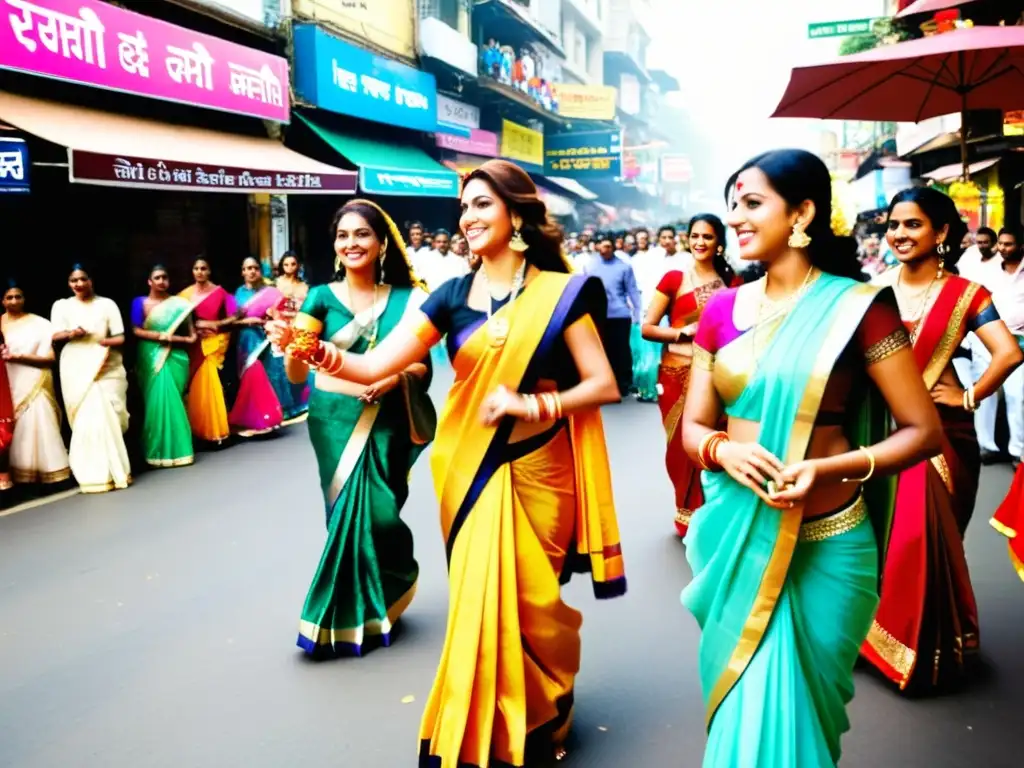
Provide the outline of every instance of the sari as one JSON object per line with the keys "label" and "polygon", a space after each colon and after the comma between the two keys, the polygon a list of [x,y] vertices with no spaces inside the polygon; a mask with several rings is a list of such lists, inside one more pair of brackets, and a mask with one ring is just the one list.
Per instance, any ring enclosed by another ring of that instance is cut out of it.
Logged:
{"label": "sari", "polygon": [[[14,411],[14,432],[9,455],[10,470],[13,481],[20,484],[37,483],[49,484],[67,480],[71,474],[66,447],[60,430],[61,416],[54,388],[52,370],[8,361],[6,367]],[[0,332],[12,354],[48,357],[52,354],[53,327],[49,321],[38,315],[26,314],[13,321],[5,314],[0,321]]]}
{"label": "sari", "polygon": [[[500,384],[522,392],[533,391],[542,371],[567,355],[562,337],[585,285],[589,283],[588,300],[603,302],[604,292],[599,280],[542,271],[524,289],[514,303],[502,306],[493,316],[508,323],[509,331],[504,345],[493,344],[484,313],[442,304],[441,294],[458,291],[462,305],[473,276],[449,282],[427,300],[423,308],[426,318],[417,335],[430,347],[447,331],[455,380],[440,417],[430,460],[448,558],[450,594],[446,636],[438,670],[422,719],[420,765],[444,767],[523,766],[533,748],[541,750],[563,743],[572,721],[574,680],[580,665],[580,613],[561,601],[560,586],[572,572],[591,572],[596,596],[607,599],[624,593],[626,586],[600,411],[575,413],[538,435],[511,444],[513,418],[491,428],[480,423],[481,403]],[[451,328],[442,319],[462,310],[477,316],[473,323]],[[589,312],[579,321],[592,323]]]}
{"label": "sari", "polygon": [[0,366],[0,491],[8,490],[13,487],[9,470],[9,455],[14,433],[14,409],[6,366]]}
{"label": "sari", "polygon": [[65,408],[72,431],[69,455],[70,468],[83,493],[97,493],[126,488],[132,481],[129,459],[123,437],[129,422],[126,399],[128,383],[121,353],[117,348],[101,346],[99,340],[124,334],[123,322],[117,307],[111,299],[96,296],[86,302],[73,297],[59,300],[53,305],[51,321],[55,332],[83,327],[89,335],[67,341],[60,355],[59,372]]}
{"label": "sari", "polygon": [[661,343],[654,341],[650,341],[643,338],[640,324],[633,324],[630,337],[633,365],[633,385],[636,391],[636,398],[643,402],[655,402],[659,400],[658,388],[659,378],[659,362],[661,351]]}
{"label": "sari", "polygon": [[[965,656],[977,652],[979,645],[977,608],[963,545],[963,533],[974,507],[980,473],[980,457],[972,413],[939,404],[938,409],[943,426],[942,453],[899,474],[895,517],[889,554],[885,563],[881,604],[861,653],[900,689],[939,687],[964,675]],[[951,275],[923,320],[913,349],[927,389],[931,389],[951,363],[952,357],[970,329],[968,325],[988,293],[976,284]]]}
{"label": "sari", "polygon": [[[272,356],[270,343],[262,325],[252,326],[240,326],[237,336],[237,346],[239,385],[237,396],[228,417],[229,425],[242,437],[251,437],[268,433],[280,427],[284,417],[282,407],[268,374],[268,364]],[[235,300],[239,311],[244,318],[265,319],[282,298],[281,293],[273,286],[264,286],[254,290],[244,285],[235,290]],[[283,375],[283,358],[277,358]]]}
{"label": "sari", "polygon": [[1008,553],[1012,568],[1019,577],[1024,581],[1024,464],[1020,464],[1017,468],[1008,494],[990,521],[991,526],[1008,539]]}
{"label": "sari", "polygon": [[[145,412],[141,440],[146,463],[155,467],[175,467],[193,464],[194,458],[191,429],[184,401],[184,393],[188,383],[189,361],[188,351],[168,344],[139,338],[138,346],[137,374],[143,394]],[[136,297],[132,307],[132,321],[135,326],[151,331],[173,335],[192,314],[192,304],[181,297],[173,296],[155,304],[146,315],[146,297]]]}
{"label": "sari", "polygon": [[[230,343],[230,332],[212,332],[199,329],[197,340],[189,350],[190,364],[187,404],[187,412],[194,436],[204,442],[221,443],[230,437],[230,430],[223,386],[220,376]],[[192,303],[195,320],[219,321],[236,314],[235,299],[220,286],[215,286],[209,293],[199,294],[193,284],[178,294]]]}
{"label": "sari", "polygon": [[[845,708],[853,695],[853,667],[877,606],[878,551],[883,551],[890,519],[891,482],[884,478],[863,487],[862,495],[847,507],[827,516],[804,520],[802,505],[781,511],[770,507],[724,472],[703,473],[705,503],[693,516],[686,542],[693,578],[680,597],[702,627],[699,660],[708,731],[704,768],[777,768],[836,765],[840,757],[840,737],[850,727]],[[831,373],[878,295],[878,289],[824,273],[807,290],[787,316],[767,322],[761,328],[739,332],[731,323],[731,302],[710,303],[695,342],[694,360],[712,371],[727,416],[761,423],[758,442],[788,464],[804,459]],[[889,416],[879,393],[870,386],[850,411],[849,438],[854,445],[870,445],[887,434]],[[730,337],[714,341],[710,315],[729,308]],[[755,345],[766,327],[772,335],[760,352]]]}
{"label": "sari", "polygon": [[[700,507],[704,501],[700,478],[701,471],[687,456],[682,443],[682,417],[693,359],[680,354],[671,354],[674,345],[665,345],[664,358],[657,369],[658,401],[666,434],[666,468],[675,492],[675,511],[674,524],[677,535],[684,539],[694,511]],[[696,287],[688,275],[681,271],[670,271],[664,276],[657,286],[657,291],[668,297],[670,301],[668,308],[670,328],[679,329],[699,321],[707,302],[717,292],[727,287],[719,278]]]}
{"label": "sari", "polygon": [[[317,374],[309,406],[308,431],[317,459],[326,512],[327,539],[302,610],[297,645],[312,656],[362,655],[371,645],[390,646],[392,627],[412,601],[416,588],[419,566],[414,558],[412,533],[399,514],[409,494],[409,470],[425,447],[411,442],[409,421],[401,384],[375,404],[364,403],[358,396],[366,388]],[[361,353],[368,350],[374,324],[381,339],[421,303],[413,288],[391,286],[375,305],[355,315],[338,299],[330,285],[313,287],[295,324],[315,330],[341,349]]]}
{"label": "sari", "polygon": [[[308,411],[308,405],[313,379],[312,372],[308,382],[293,384],[287,378],[284,360],[284,353],[272,346],[269,359],[265,359],[267,374],[276,393],[282,408],[283,418],[282,426],[287,426],[304,421]],[[274,316],[287,322],[293,322],[308,294],[310,289],[307,283],[300,281],[294,283],[278,276],[275,285],[282,297],[272,312]]]}

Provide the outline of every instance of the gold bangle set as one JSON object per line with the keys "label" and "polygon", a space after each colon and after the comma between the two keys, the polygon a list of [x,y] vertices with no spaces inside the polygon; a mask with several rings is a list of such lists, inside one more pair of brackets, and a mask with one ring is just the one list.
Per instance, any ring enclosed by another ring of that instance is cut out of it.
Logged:
{"label": "gold bangle set", "polygon": [[563,416],[563,408],[560,395],[556,392],[545,392],[536,395],[532,394],[523,395],[526,412],[525,422],[536,423],[543,421],[559,421]]}
{"label": "gold bangle set", "polygon": [[975,398],[975,388],[973,384],[964,390],[963,397],[963,409],[972,413],[978,410],[978,405]]}
{"label": "gold bangle set", "polygon": [[861,478],[843,478],[841,483],[857,483],[861,484],[866,482],[872,478],[874,474],[876,466],[876,461],[872,451],[863,446],[859,446],[858,450],[862,452],[867,456],[869,463],[869,468],[867,474]]}

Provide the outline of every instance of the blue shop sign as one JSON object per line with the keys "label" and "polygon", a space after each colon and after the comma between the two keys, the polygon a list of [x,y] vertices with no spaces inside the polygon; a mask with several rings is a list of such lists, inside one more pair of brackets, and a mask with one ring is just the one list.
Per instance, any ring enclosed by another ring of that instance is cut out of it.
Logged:
{"label": "blue shop sign", "polygon": [[401,170],[365,166],[361,166],[359,172],[360,176],[359,187],[361,191],[368,194],[387,195],[397,195],[417,197],[459,197],[459,174],[445,171]]}
{"label": "blue shop sign", "polygon": [[607,130],[545,135],[545,174],[552,176],[560,176],[581,179],[610,179],[622,176],[622,150],[620,130]]}
{"label": "blue shop sign", "polygon": [[350,44],[328,34],[314,25],[304,24],[294,27],[294,81],[297,94],[319,108],[376,122],[433,133],[437,128],[437,90],[434,76]]}
{"label": "blue shop sign", "polygon": [[30,188],[29,169],[30,169],[28,146],[24,140],[15,138],[0,138],[0,193],[30,193]]}

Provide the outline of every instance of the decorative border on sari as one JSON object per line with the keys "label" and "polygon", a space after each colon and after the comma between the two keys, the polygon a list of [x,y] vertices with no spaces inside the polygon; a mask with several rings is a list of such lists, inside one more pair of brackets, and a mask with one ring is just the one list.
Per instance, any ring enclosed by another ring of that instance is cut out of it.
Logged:
{"label": "decorative border on sari", "polygon": [[14,406],[14,416],[15,420],[19,419],[25,412],[36,398],[44,391],[46,384],[46,371],[39,371],[37,380],[31,391],[20,401]]}
{"label": "decorative border on sari", "polygon": [[387,609],[386,616],[381,619],[371,619],[356,627],[344,628],[325,627],[300,619],[297,646],[313,657],[329,656],[353,656],[360,657],[368,639],[374,639],[383,647],[389,647],[394,626],[411,603],[417,591],[418,580]]}
{"label": "decorative border on sari", "polygon": [[1008,543],[1008,552],[1011,565],[1022,581],[1024,581],[1024,562],[1017,556],[1009,542]]}
{"label": "decorative border on sari", "polygon": [[123,485],[110,480],[102,484],[79,484],[79,490],[83,493],[90,494],[103,493],[108,491],[128,488],[133,482],[133,477],[129,474],[126,481]]}
{"label": "decorative border on sari", "polygon": [[[181,298],[189,303],[189,308],[187,312],[183,310],[175,320],[164,330],[158,332],[172,335],[176,332],[183,322],[191,316],[199,304],[181,295],[176,297],[172,296],[167,298]],[[154,367],[153,374],[159,373],[169,358],[173,348],[168,344],[162,344],[163,348]],[[152,309],[150,313],[144,320],[143,327],[146,330],[156,331],[158,329],[146,327],[152,315]],[[160,344],[160,342],[153,342],[149,340],[142,340],[147,342]]]}
{"label": "decorative border on sari", "polygon": [[[967,313],[980,287],[974,283],[968,283],[953,305],[949,319],[943,323],[944,330],[931,353],[922,373],[927,389],[933,387],[941,374],[949,365],[962,337]],[[940,305],[938,300],[929,311],[925,324],[930,325],[935,309]],[[941,316],[935,315],[938,322]],[[921,342],[921,335],[917,341]]]}
{"label": "decorative border on sari", "polygon": [[343,449],[329,485],[325,490],[326,502],[332,509],[342,491],[349,479],[366,446],[380,410],[380,404],[366,404],[363,408],[350,436]]}
{"label": "decorative border on sari", "polygon": [[50,484],[64,481],[71,477],[71,472],[70,467],[65,467],[61,469],[47,472],[42,471],[18,468],[11,466],[11,476],[16,483],[21,484]]}
{"label": "decorative border on sari", "polygon": [[82,390],[82,395],[76,404],[69,403],[65,394],[65,408],[68,418],[69,424],[74,430],[74,424],[79,409],[87,396],[91,387],[96,385],[98,378],[104,369],[110,356],[110,347],[103,347],[103,354],[99,365],[91,376],[89,385]]}
{"label": "decorative border on sari", "polygon": [[942,480],[948,492],[952,495],[954,494],[954,486],[952,476],[948,462],[943,454],[940,454],[931,458],[930,462],[932,466],[937,472]]}
{"label": "decorative border on sari", "polygon": [[[446,559],[450,565],[454,545],[469,513],[493,476],[505,461],[504,452],[515,425],[515,419],[506,417],[498,427],[480,465],[459,508],[452,521],[446,543]],[[546,328],[521,379],[520,388],[530,389],[537,381],[540,362],[550,350],[563,331],[562,325],[585,282],[585,278],[581,276],[571,276],[560,296]]]}
{"label": "decorative border on sari", "polygon": [[916,663],[916,651],[903,644],[884,628],[877,620],[873,620],[867,639],[869,645],[882,661],[896,673],[897,678],[894,682],[898,683],[901,690],[905,688]]}
{"label": "decorative border on sari", "polygon": [[159,468],[172,468],[192,465],[194,462],[194,455],[187,455],[189,456],[175,459],[145,459],[147,465]]}
{"label": "decorative border on sari", "polygon": [[[706,707],[706,726],[709,730],[716,711],[749,665],[761,643],[782,592],[797,544],[803,519],[801,506],[779,511],[781,521],[776,543],[765,569],[750,612],[726,667],[710,692]],[[842,321],[856,315],[858,323],[878,294],[880,288],[862,284],[854,284],[839,298],[842,305],[836,310],[833,321],[820,348],[798,408],[788,445],[786,463],[793,463],[804,458],[813,430],[820,404],[834,364],[856,330],[857,324],[851,325]],[[855,314],[851,311],[855,302],[862,303],[861,311]]]}
{"label": "decorative border on sari", "polygon": [[1016,530],[1000,522],[993,517],[989,522],[989,523],[996,531],[1010,539],[1016,538],[1018,534]]}

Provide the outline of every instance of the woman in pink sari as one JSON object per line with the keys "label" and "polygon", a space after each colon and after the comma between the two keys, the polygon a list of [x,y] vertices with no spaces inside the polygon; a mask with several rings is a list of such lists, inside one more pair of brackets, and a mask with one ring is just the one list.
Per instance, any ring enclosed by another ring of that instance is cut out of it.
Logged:
{"label": "woman in pink sari", "polygon": [[280,291],[263,280],[259,261],[251,256],[243,261],[242,274],[245,283],[236,290],[234,299],[237,305],[239,331],[237,344],[239,387],[237,396],[228,418],[231,427],[240,437],[251,437],[267,433],[280,427],[283,420],[282,407],[268,374],[266,364],[272,353],[270,343],[263,328],[273,310],[283,298]]}
{"label": "woman in pink sari", "polygon": [[187,404],[189,418],[194,436],[200,440],[216,444],[223,443],[230,435],[227,409],[220,374],[224,364],[230,341],[230,331],[223,328],[231,325],[237,308],[233,297],[221,287],[210,281],[210,266],[204,257],[195,259],[193,267],[194,283],[179,294],[193,304],[198,339],[190,349],[190,368]]}

